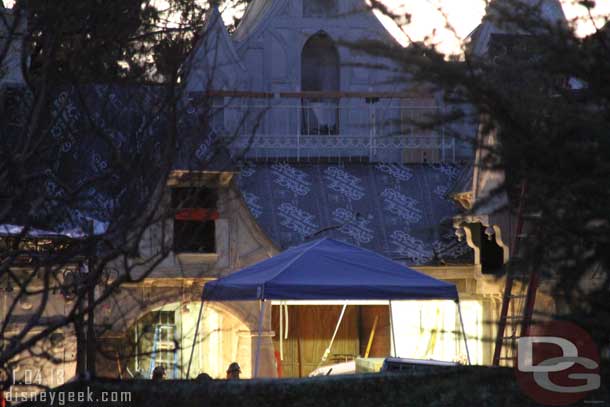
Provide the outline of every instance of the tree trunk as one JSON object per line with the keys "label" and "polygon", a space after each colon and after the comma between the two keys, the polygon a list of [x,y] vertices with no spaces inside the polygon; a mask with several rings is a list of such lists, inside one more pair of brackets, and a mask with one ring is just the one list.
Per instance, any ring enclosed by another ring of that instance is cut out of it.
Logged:
{"label": "tree trunk", "polygon": [[[96,353],[97,345],[95,329],[95,288],[96,286],[95,281],[89,281],[87,288],[87,301],[88,305],[87,320],[87,347],[86,351],[87,369],[89,377],[93,379],[96,375]],[[90,261],[89,268],[90,277],[93,269],[92,261]]]}
{"label": "tree trunk", "polygon": [[83,306],[82,301],[79,306],[79,315],[74,321],[74,326],[76,338],[77,345],[76,358],[76,373],[77,377],[84,377],[86,373],[87,369],[86,362],[86,341],[84,327],[84,321],[82,312],[83,310]]}

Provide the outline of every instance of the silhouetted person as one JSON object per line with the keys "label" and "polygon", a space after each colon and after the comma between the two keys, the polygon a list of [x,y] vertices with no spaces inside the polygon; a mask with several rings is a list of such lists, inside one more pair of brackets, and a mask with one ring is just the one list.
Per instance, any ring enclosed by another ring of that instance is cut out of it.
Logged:
{"label": "silhouetted person", "polygon": [[195,381],[200,382],[204,382],[211,381],[213,380],[211,376],[209,374],[205,373],[200,373],[195,379]]}
{"label": "silhouetted person", "polygon": [[229,380],[236,380],[240,379],[240,375],[241,371],[239,364],[236,362],[232,362],[229,366],[226,372],[226,378]]}
{"label": "silhouetted person", "polygon": [[165,373],[166,375],[165,368],[162,366],[156,366],[153,371],[152,376],[152,380],[155,381],[160,381],[164,379],[165,379]]}

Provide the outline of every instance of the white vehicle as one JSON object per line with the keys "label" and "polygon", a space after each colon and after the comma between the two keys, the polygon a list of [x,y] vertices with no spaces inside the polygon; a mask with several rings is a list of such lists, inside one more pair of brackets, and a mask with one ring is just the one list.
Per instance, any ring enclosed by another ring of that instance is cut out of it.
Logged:
{"label": "white vehicle", "polygon": [[356,360],[346,362],[338,363],[330,365],[323,366],[316,369],[309,374],[309,377],[317,376],[321,376],[338,375],[352,374],[356,373]]}
{"label": "white vehicle", "polygon": [[389,357],[385,359],[383,364],[381,368],[381,372],[397,372],[401,371],[412,370],[420,366],[433,366],[444,367],[459,366],[459,363],[455,362],[443,361],[428,359],[427,360],[421,359],[400,358],[396,357]]}
{"label": "white vehicle", "polygon": [[389,357],[384,359],[378,358],[356,358],[355,360],[323,366],[316,369],[309,374],[310,377],[317,376],[324,376],[341,375],[362,373],[385,372],[396,372],[414,370],[421,366],[448,367],[459,366],[460,364],[456,362],[443,361],[428,359],[415,359],[407,358]]}

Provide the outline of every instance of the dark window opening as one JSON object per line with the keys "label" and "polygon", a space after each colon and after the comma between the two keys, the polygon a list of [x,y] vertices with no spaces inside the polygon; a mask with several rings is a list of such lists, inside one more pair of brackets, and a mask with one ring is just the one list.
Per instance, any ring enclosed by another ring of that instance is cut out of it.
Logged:
{"label": "dark window opening", "polygon": [[200,222],[175,220],[174,225],[174,249],[176,253],[215,253],[215,225],[214,221],[208,221]]}
{"label": "dark window opening", "polygon": [[[311,37],[303,47],[301,59],[301,88],[303,92],[312,92],[335,93],[340,90],[340,64],[338,51],[332,39],[325,33],[321,32]],[[330,97],[312,97],[302,99],[303,112],[302,123],[302,134],[320,134],[335,135],[339,133],[339,122],[338,99]]]}
{"label": "dark window opening", "polygon": [[174,249],[175,253],[215,253],[216,249],[215,234],[215,220],[218,219],[217,202],[218,198],[216,190],[208,188],[174,188],[172,191],[172,206],[175,210],[174,221],[173,239]]}
{"label": "dark window opening", "polygon": [[481,253],[480,251],[482,271],[484,273],[495,273],[501,270],[503,263],[503,249],[496,242],[495,235],[491,235],[491,240],[485,232],[486,227],[482,226],[479,229],[480,231]]}

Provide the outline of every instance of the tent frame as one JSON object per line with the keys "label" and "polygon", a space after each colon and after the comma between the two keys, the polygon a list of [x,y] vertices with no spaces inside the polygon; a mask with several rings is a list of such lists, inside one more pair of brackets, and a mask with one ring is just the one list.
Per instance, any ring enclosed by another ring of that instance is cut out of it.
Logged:
{"label": "tent frame", "polygon": [[[323,238],[315,241],[306,242],[217,280],[206,283],[203,288],[202,301],[259,301],[260,311],[258,325],[258,337],[253,372],[255,377],[259,376],[260,355],[266,304],[271,301],[303,300],[321,302],[328,300],[345,305],[357,301],[382,301],[391,307],[393,300],[454,300],[457,305],[466,348],[468,347],[456,285],[444,282],[412,269],[370,250],[328,238]],[[331,346],[342,318],[342,312],[331,342]],[[191,352],[191,359],[198,332],[197,328]],[[331,351],[327,348],[323,359]],[[394,339],[394,327],[392,323],[392,334]],[[469,349],[466,354],[470,360]]]}
{"label": "tent frame", "polygon": [[[259,313],[258,322],[257,341],[255,357],[254,378],[258,377],[260,361],[260,356],[264,319],[266,304],[274,300],[259,299]],[[468,344],[468,339],[466,333],[459,299],[453,300],[456,304],[461,328],[461,332],[465,347],[468,365],[471,365],[471,359]],[[192,360],[204,307],[205,301],[202,300],[197,321],[195,333],[191,349],[187,371],[187,375],[186,379],[189,379]],[[349,301],[345,301],[329,345],[326,349],[318,367],[325,361],[329,354],[333,343],[341,323],[347,306]],[[391,352],[396,358],[396,348],[395,335],[392,311],[392,300],[390,299],[388,303],[390,317],[391,339]],[[285,301],[279,300],[280,305]],[[414,301],[427,301],[419,299]]]}
{"label": "tent frame", "polygon": [[262,332],[264,320],[264,315],[267,302],[265,299],[260,299],[260,311],[258,323],[258,333],[255,359],[254,378],[258,377],[259,366],[260,356]]}

